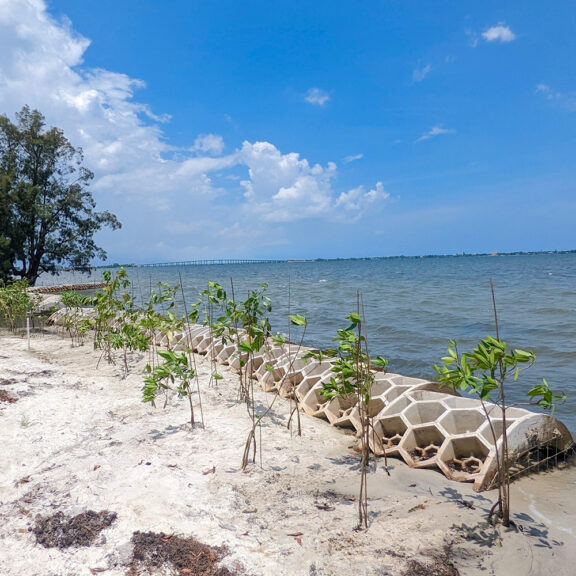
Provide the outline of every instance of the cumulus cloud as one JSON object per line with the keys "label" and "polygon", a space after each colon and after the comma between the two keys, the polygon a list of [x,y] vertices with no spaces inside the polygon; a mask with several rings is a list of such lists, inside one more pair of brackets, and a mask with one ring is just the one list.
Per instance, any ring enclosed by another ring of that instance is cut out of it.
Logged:
{"label": "cumulus cloud", "polygon": [[448,129],[444,128],[440,125],[435,125],[429,130],[421,135],[415,142],[419,142],[427,140],[441,135],[452,134],[456,132],[454,129]]}
{"label": "cumulus cloud", "polygon": [[301,159],[297,153],[282,154],[273,144],[266,142],[253,143],[245,142],[238,155],[241,163],[247,166],[250,179],[242,181],[250,211],[271,222],[286,222],[318,216],[328,216],[332,206],[332,190],[331,181],[336,173],[336,164],[330,163],[324,167],[317,165],[310,165],[306,159]]}
{"label": "cumulus cloud", "polygon": [[482,37],[488,42],[495,42],[508,43],[513,41],[516,37],[516,36],[509,27],[502,23],[498,23],[497,25],[489,28],[482,33]]}
{"label": "cumulus cloud", "polygon": [[430,64],[425,65],[425,66],[418,68],[413,71],[412,78],[413,82],[416,83],[422,82],[429,74],[431,72],[432,68]]}
{"label": "cumulus cloud", "polygon": [[325,91],[318,88],[310,88],[305,97],[305,101],[311,104],[316,105],[322,107],[330,100],[330,95]]}
{"label": "cumulus cloud", "polygon": [[366,191],[364,187],[360,186],[344,193],[341,193],[336,202],[336,207],[342,207],[348,214],[352,213],[354,219],[358,221],[367,209],[373,207],[379,203],[382,203],[390,198],[390,194],[384,190],[382,182],[377,182],[374,188]]}
{"label": "cumulus cloud", "polygon": [[[197,135],[187,147],[178,149],[170,145],[163,132],[163,124],[170,121],[170,116],[156,112],[135,97],[146,88],[144,82],[121,73],[85,67],[82,59],[91,42],[74,31],[70,21],[51,17],[43,0],[0,0],[0,111],[12,117],[25,103],[45,114],[48,125],[60,126],[74,145],[83,147],[86,165],[96,174],[92,187],[99,206],[117,213],[124,224],[120,242],[134,245],[138,250],[149,246],[187,258],[183,246],[170,239],[201,226],[207,236],[198,250],[207,250],[206,256],[219,251],[210,247],[210,239],[222,243],[221,230],[227,230],[229,236],[252,230],[255,215],[262,224],[257,235],[245,233],[245,241],[260,242],[266,230],[273,230],[271,223],[291,222],[311,218],[338,219],[340,213],[360,215],[374,194],[361,188],[342,193],[335,189],[337,169],[335,163],[315,164],[295,153],[283,153],[270,142],[244,142],[240,148],[225,155],[225,142],[219,134],[207,133]],[[321,107],[328,102],[330,95],[316,87],[307,93],[306,101]],[[198,215],[219,213],[218,222],[214,218],[202,220]]]}

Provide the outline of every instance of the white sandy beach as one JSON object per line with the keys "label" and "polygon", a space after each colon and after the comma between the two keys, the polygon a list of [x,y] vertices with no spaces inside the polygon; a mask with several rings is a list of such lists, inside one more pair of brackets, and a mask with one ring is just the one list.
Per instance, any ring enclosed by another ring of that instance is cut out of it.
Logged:
{"label": "white sandy beach", "polygon": [[[133,358],[130,375],[124,379],[121,364],[99,363],[91,342],[73,349],[69,340],[56,334],[34,334],[29,351],[23,338],[4,333],[0,337],[0,391],[17,401],[0,401],[0,574],[4,576],[125,575],[132,556],[131,536],[137,531],[191,536],[211,546],[226,546],[228,551],[221,564],[233,573],[268,576],[443,574],[517,576],[574,575],[576,563],[576,505],[572,497],[576,486],[576,475],[572,467],[523,479],[513,484],[512,509],[518,529],[505,530],[486,525],[486,515],[497,495],[493,492],[474,494],[470,485],[454,483],[432,470],[413,470],[398,460],[389,460],[389,477],[381,460],[369,479],[371,525],[367,531],[357,531],[358,454],[354,451],[355,439],[319,420],[302,415],[302,437],[286,428],[290,407],[287,401],[278,399],[261,430],[262,460],[243,473],[239,467],[250,422],[245,406],[236,400],[236,376],[223,368],[224,379],[209,387],[209,360],[197,355],[205,427],[190,428],[187,401],[171,398],[166,408],[155,408],[140,401],[146,357]],[[37,519],[61,512],[71,516],[88,510],[116,512],[117,518],[89,547],[43,548],[32,531]],[[260,392],[258,400],[267,405],[274,396]],[[457,571],[449,572],[448,557]],[[416,567],[429,565],[428,573]],[[142,573],[171,574],[167,571]]]}

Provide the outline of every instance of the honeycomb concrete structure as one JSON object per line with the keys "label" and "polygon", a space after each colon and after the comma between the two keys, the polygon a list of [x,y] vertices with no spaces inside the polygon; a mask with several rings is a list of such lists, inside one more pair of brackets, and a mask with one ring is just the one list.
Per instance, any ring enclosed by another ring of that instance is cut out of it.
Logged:
{"label": "honeycomb concrete structure", "polygon": [[[495,486],[497,470],[497,451],[501,450],[501,439],[504,423],[500,407],[464,397],[431,381],[375,371],[371,397],[367,408],[374,422],[369,438],[370,449],[377,456],[392,456],[401,458],[411,467],[437,469],[454,481],[473,482],[475,490],[481,491]],[[303,358],[311,349],[288,343],[278,344],[271,340],[252,359],[248,371],[266,392],[278,392],[282,397],[293,399],[305,414],[327,420],[332,426],[352,429],[359,435],[362,428],[355,396],[327,399],[322,393],[323,384],[334,376],[330,359],[320,361]],[[575,445],[571,434],[562,423],[546,415],[511,406],[505,413],[511,477],[539,468],[543,463],[552,464]],[[221,338],[213,338],[209,326],[192,325],[169,341],[166,337],[159,339],[156,344],[181,350],[189,349],[198,354],[210,354],[213,360],[237,372],[242,368],[234,342],[223,343]],[[64,313],[60,311],[53,316],[53,322],[58,324]]]}
{"label": "honeycomb concrete structure", "polygon": [[[503,425],[502,413],[498,406],[463,397],[431,381],[375,371],[371,397],[368,408],[373,421],[373,430],[370,436],[370,448],[375,455],[400,457],[412,468],[436,468],[453,481],[474,482],[474,489],[480,491],[493,487],[497,470],[496,451],[501,448]],[[327,420],[331,425],[362,432],[355,396],[326,399],[322,393],[323,384],[334,376],[330,359],[320,361],[303,358],[310,349],[287,343],[279,344],[271,341],[254,357],[249,371],[265,390],[297,401],[299,408],[309,415]],[[573,445],[573,438],[565,425],[549,416],[514,407],[507,409],[506,422],[512,475],[527,471],[568,451]],[[209,328],[193,326],[175,345],[179,348],[190,347],[196,353],[213,355],[214,359],[236,371],[240,371],[240,363],[234,344],[213,343]]]}

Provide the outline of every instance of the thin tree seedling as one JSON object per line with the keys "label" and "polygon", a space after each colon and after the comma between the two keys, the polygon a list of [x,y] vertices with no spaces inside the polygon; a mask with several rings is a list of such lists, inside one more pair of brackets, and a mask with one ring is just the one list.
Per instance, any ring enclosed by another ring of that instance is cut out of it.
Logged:
{"label": "thin tree seedling", "polygon": [[373,430],[372,421],[369,408],[374,380],[373,368],[385,371],[387,366],[387,360],[381,356],[371,359],[369,352],[366,332],[362,298],[359,292],[357,298],[357,312],[348,314],[347,320],[351,323],[347,328],[337,330],[337,336],[333,339],[338,345],[336,349],[330,349],[323,352],[308,354],[319,360],[326,356],[335,358],[332,369],[334,374],[329,381],[323,383],[321,394],[329,400],[337,398],[354,399],[357,407],[360,424],[361,466],[361,479],[358,506],[358,528],[368,528],[368,506],[367,475],[370,463],[370,447],[369,443],[370,435]]}
{"label": "thin tree seedling", "polygon": [[[249,432],[245,445],[242,462],[242,470],[245,470],[250,462],[250,453],[252,447],[254,450],[253,462],[255,461],[256,445],[256,430],[261,427],[262,420],[270,413],[279,395],[276,394],[267,408],[262,414],[252,419],[252,426]],[[290,323],[296,326],[306,326],[306,320],[304,316],[298,315],[289,315]],[[290,354],[291,360],[287,370],[279,384],[281,386],[292,370],[295,361],[298,356],[298,349],[294,355]],[[274,337],[274,342],[283,344],[285,340]],[[300,348],[302,344],[303,336],[298,347]],[[260,451],[262,448],[262,444],[260,441]],[[262,453],[260,457],[262,462]]]}
{"label": "thin tree seedling", "polygon": [[[489,515],[491,519],[497,507],[499,520],[506,527],[510,527],[510,456],[508,444],[507,421],[507,412],[510,407],[507,396],[509,380],[518,381],[522,366],[531,367],[537,358],[533,352],[519,349],[509,349],[506,342],[500,340],[498,315],[492,281],[490,282],[496,337],[486,336],[471,352],[459,353],[456,341],[451,341],[448,350],[448,355],[442,358],[442,365],[434,365],[440,384],[471,393],[479,398],[490,428],[494,446],[497,470],[498,499]],[[554,403],[562,400],[566,397],[551,390],[546,380],[541,384],[533,387],[526,393],[530,401],[546,409],[553,409]],[[502,420],[501,424],[502,432],[499,440],[494,423],[493,411],[489,402],[499,407],[498,414]]]}

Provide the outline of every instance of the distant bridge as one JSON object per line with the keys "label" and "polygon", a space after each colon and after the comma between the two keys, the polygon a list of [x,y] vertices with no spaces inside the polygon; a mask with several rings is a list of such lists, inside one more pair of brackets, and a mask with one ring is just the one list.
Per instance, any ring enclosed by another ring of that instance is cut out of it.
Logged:
{"label": "distant bridge", "polygon": [[288,260],[265,260],[229,259],[209,259],[207,260],[199,260],[185,261],[161,263],[141,264],[135,265],[138,267],[164,267],[187,266],[221,265],[238,264],[257,264],[280,263],[284,263]]}

